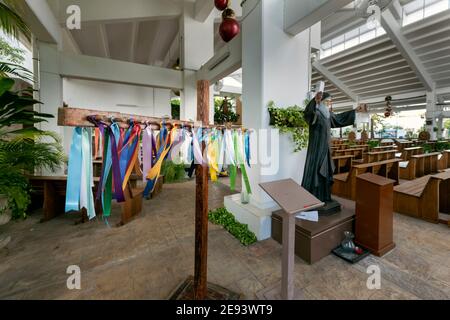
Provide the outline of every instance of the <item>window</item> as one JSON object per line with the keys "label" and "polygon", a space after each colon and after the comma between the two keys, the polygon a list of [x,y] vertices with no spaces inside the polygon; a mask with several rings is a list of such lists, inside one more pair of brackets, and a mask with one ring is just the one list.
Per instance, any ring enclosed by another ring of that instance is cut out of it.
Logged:
{"label": "window", "polygon": [[450,7],[450,0],[415,0],[403,6],[403,26],[405,26],[424,19],[428,17],[449,9]]}
{"label": "window", "polygon": [[376,28],[378,29],[369,29],[366,25],[363,26],[352,30],[327,42],[323,43],[321,47],[321,58],[325,58],[338,53],[345,50],[356,46],[362,43],[383,35],[387,32],[381,27]]}

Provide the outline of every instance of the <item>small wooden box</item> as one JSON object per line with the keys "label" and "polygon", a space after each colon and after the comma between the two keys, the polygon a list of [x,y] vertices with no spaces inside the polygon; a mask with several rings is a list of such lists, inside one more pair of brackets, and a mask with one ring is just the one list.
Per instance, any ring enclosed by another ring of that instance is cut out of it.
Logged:
{"label": "small wooden box", "polygon": [[[355,213],[344,208],[341,212],[330,216],[319,216],[319,222],[313,222],[296,219],[295,238],[295,254],[308,263],[313,264],[331,253],[343,240],[345,231],[353,231],[354,227]],[[282,224],[281,211],[277,211],[272,214],[272,238],[281,244],[282,237]]]}
{"label": "small wooden box", "polygon": [[384,255],[395,247],[393,240],[393,188],[395,181],[376,175],[369,173],[358,175],[356,185],[356,219],[355,242],[359,245],[368,249],[373,254],[380,256]]}

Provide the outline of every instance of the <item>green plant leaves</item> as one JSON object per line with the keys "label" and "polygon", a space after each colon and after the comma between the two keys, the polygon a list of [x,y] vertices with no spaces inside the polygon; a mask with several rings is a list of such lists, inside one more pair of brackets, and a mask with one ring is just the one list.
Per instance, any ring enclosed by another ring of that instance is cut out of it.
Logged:
{"label": "green plant leaves", "polygon": [[1,96],[6,92],[10,90],[11,90],[14,85],[15,81],[13,79],[7,78],[0,78],[0,96]]}
{"label": "green plant leaves", "polygon": [[294,152],[298,152],[307,147],[309,138],[309,131],[308,124],[304,118],[304,111],[298,106],[293,106],[286,108],[276,108],[274,101],[270,101],[268,105],[268,109],[270,116],[270,125],[272,125],[279,129],[281,133],[286,134],[291,133],[293,141],[295,145]]}
{"label": "green plant leaves", "polygon": [[257,238],[255,234],[248,229],[248,225],[239,223],[235,219],[233,215],[224,208],[220,208],[209,212],[208,217],[209,221],[213,223],[218,225],[222,225],[226,230],[240,241],[244,246],[248,246],[257,242]]}

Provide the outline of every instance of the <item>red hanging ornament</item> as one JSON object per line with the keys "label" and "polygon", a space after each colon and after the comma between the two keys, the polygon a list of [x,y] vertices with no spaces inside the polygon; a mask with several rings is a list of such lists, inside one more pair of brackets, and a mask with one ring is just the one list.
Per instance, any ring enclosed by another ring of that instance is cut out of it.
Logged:
{"label": "red hanging ornament", "polygon": [[225,42],[229,42],[230,41],[240,33],[240,26],[236,19],[235,18],[235,14],[233,10],[229,8],[228,8],[222,13],[223,20],[221,24],[219,29],[219,33],[221,37]]}
{"label": "red hanging ornament", "polygon": [[215,6],[218,10],[222,11],[226,9],[229,5],[229,0],[215,0]]}

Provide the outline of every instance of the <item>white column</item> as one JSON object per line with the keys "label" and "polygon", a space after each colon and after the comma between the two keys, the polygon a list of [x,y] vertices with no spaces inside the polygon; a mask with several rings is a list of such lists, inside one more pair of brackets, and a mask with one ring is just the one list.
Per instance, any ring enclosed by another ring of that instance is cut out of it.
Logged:
{"label": "white column", "polygon": [[[275,0],[249,1],[244,4],[243,13],[245,19],[242,24],[243,50],[242,57],[243,79],[243,125],[247,128],[254,128],[258,137],[259,143],[257,147],[252,141],[253,149],[261,150],[268,142],[273,145],[267,150],[271,157],[272,169],[261,162],[268,160],[258,156],[258,163],[248,170],[252,191],[250,205],[240,206],[225,198],[225,203],[231,212],[236,213],[237,219],[243,220],[258,236],[259,240],[270,237],[270,215],[276,205],[259,187],[259,183],[289,178],[293,179],[300,184],[302,180],[306,155],[306,150],[297,153],[293,153],[294,147],[291,135],[275,135],[273,141],[270,136],[269,115],[267,108],[268,103],[272,100],[280,107],[286,107],[296,105],[302,106],[310,86],[310,33],[309,29],[294,37],[284,32],[284,1]],[[262,139],[261,133],[266,135],[267,139]],[[251,221],[255,219],[259,222]]]}
{"label": "white column", "polygon": [[435,126],[436,128],[437,107],[436,105],[437,99],[436,95],[434,91],[430,91],[432,92],[427,92],[427,102],[426,115],[427,127],[426,125],[427,130],[430,134],[431,140],[436,140],[437,138],[437,134],[434,130]]}
{"label": "white column", "polygon": [[181,44],[181,65],[184,71],[184,88],[181,97],[181,105],[180,116],[182,120],[196,120],[197,108],[197,84],[196,73],[201,67],[205,63],[214,55],[214,26],[213,28],[214,18],[212,13],[205,22],[200,22],[194,19],[195,9],[194,10],[195,2],[183,2],[184,9],[180,24]]}
{"label": "white column", "polygon": [[154,109],[153,116],[160,117],[166,116],[170,116],[171,114],[170,90],[166,89],[161,89],[155,88],[154,91]]}
{"label": "white column", "polygon": [[[64,128],[57,125],[58,108],[63,106],[63,92],[62,79],[59,72],[59,52],[57,46],[43,43],[38,43],[37,46],[38,51],[39,63],[34,65],[39,75],[38,95],[42,105],[37,106],[40,112],[51,114],[55,116],[55,117],[39,124],[39,128],[42,130],[56,132],[61,137],[62,142],[66,142]],[[61,168],[60,170],[54,173],[48,172],[42,172],[43,175],[60,175],[64,174],[64,168]]]}

